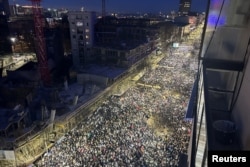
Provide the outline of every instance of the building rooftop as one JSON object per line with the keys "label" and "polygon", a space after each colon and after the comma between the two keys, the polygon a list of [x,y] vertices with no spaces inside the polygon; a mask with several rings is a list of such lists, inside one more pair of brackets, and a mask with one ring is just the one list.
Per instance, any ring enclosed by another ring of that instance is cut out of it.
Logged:
{"label": "building rooftop", "polygon": [[86,70],[84,70],[84,73],[92,74],[106,77],[113,79],[117,78],[118,77],[128,70],[125,68],[120,68],[109,66],[100,66],[93,64],[90,65],[89,64]]}

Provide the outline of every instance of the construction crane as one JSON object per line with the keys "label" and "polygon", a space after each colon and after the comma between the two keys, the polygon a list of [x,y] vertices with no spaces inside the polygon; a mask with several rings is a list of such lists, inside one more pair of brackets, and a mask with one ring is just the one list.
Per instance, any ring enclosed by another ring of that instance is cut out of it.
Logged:
{"label": "construction crane", "polygon": [[[32,7],[34,20],[36,40],[36,52],[39,66],[41,78],[43,82],[44,85],[50,85],[51,81],[50,76],[46,51],[46,45],[44,37],[43,24],[44,22],[42,18],[42,9],[40,5],[41,1],[42,0],[28,0],[32,2]],[[106,14],[105,1],[106,0],[102,0],[102,17],[104,18]]]}
{"label": "construction crane", "polygon": [[49,73],[48,61],[46,51],[46,45],[44,35],[44,31],[43,29],[44,25],[44,21],[42,17],[42,9],[40,5],[41,0],[28,0],[32,2],[32,6],[34,21],[35,33],[36,51],[40,73],[41,79],[44,85],[44,86],[48,86],[51,84],[50,71]]}

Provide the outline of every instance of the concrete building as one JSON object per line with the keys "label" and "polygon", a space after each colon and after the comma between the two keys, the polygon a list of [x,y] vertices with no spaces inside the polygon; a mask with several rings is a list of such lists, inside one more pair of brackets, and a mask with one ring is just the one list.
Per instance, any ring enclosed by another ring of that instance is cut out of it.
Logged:
{"label": "concrete building", "polygon": [[[250,1],[238,0],[230,0],[226,3],[222,0],[210,1],[205,22],[205,28],[203,36],[201,49],[199,57],[199,67],[197,81],[194,86],[195,96],[191,98],[191,102],[194,101],[194,105],[192,109],[194,121],[189,153],[188,166],[195,166],[199,167],[208,166],[213,166],[216,164],[207,164],[211,162],[211,151],[230,151],[231,156],[238,156],[236,151],[250,150],[250,131],[247,129],[250,121],[250,104],[248,98],[250,92],[249,79],[250,81],[249,45],[250,30],[249,13]],[[242,152],[241,156],[244,156],[244,152]],[[224,156],[230,156],[225,153]]]}
{"label": "concrete building", "polygon": [[115,17],[106,17],[106,18],[99,20],[95,26],[95,45],[92,52],[95,59],[98,64],[122,67],[128,68],[129,67],[144,57],[153,50],[156,49],[158,36],[158,27],[154,27],[150,25],[150,19],[125,18],[121,18],[119,19]]}
{"label": "concrete building", "polygon": [[182,15],[187,15],[189,13],[191,6],[191,0],[180,0],[179,7],[179,13]]}
{"label": "concrete building", "polygon": [[94,43],[94,25],[96,21],[96,14],[95,12],[81,11],[69,11],[68,16],[70,27],[71,44],[73,60],[73,64],[76,68],[80,68],[85,66],[86,60],[87,62],[89,58],[90,60],[90,50]]}

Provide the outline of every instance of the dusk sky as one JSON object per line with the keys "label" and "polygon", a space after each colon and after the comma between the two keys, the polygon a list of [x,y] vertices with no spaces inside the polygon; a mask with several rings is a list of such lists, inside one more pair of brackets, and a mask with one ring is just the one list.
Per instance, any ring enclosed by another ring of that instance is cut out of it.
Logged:
{"label": "dusk sky", "polygon": [[[106,11],[109,12],[123,12],[121,13],[128,12],[160,12],[160,11],[164,13],[168,12],[172,10],[178,11],[178,5],[180,0],[106,0]],[[101,5],[102,0],[42,0],[41,5],[46,8],[66,8],[70,10],[80,10],[81,6],[82,7],[86,8],[84,9],[90,11],[95,11],[100,12],[102,7],[102,3]],[[203,12],[206,8],[207,0],[192,0],[192,4],[191,9],[193,11]],[[32,3],[27,0],[8,0],[11,5],[15,1],[15,3],[22,5],[27,5]]]}

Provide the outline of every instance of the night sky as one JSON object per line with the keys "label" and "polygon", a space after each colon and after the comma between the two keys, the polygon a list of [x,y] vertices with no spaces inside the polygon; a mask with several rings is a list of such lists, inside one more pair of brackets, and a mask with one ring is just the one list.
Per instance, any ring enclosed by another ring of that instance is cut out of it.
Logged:
{"label": "night sky", "polygon": [[[180,0],[106,0],[106,11],[109,12],[120,12],[124,13],[129,12],[140,12],[138,13],[150,12],[154,13],[157,12],[161,12],[165,13],[170,11],[173,10],[178,11],[179,6],[178,5]],[[101,0],[42,0],[41,5],[46,8],[66,8],[70,10],[80,10],[81,6],[82,7],[86,8],[84,9],[90,11],[95,11],[100,12],[102,7],[101,2],[103,1]],[[203,12],[204,12],[206,8],[207,0],[192,0],[192,4],[191,9],[192,11]],[[10,4],[13,4],[13,1],[14,1],[18,4],[23,5],[28,5],[32,3],[27,0],[10,0],[9,1]]]}

